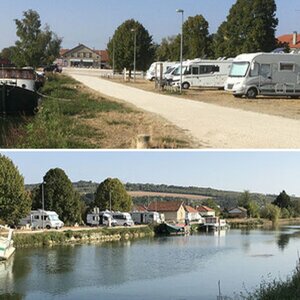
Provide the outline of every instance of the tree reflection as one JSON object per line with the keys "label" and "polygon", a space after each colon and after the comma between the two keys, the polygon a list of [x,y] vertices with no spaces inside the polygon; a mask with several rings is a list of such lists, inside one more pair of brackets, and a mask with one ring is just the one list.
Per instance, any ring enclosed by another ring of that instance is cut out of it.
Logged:
{"label": "tree reflection", "polygon": [[280,234],[277,240],[277,244],[279,249],[283,251],[287,246],[289,242],[290,238],[290,235],[288,234]]}

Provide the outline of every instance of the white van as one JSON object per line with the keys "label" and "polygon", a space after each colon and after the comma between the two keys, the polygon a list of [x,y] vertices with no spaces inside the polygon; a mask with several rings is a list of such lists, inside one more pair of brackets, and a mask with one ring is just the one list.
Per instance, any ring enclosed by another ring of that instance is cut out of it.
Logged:
{"label": "white van", "polygon": [[135,224],[152,224],[157,223],[155,224],[160,224],[162,221],[158,212],[132,212],[131,215],[133,220]]}
{"label": "white van", "polygon": [[113,218],[111,214],[107,212],[103,212],[97,213],[98,212],[93,212],[89,214],[87,214],[87,225],[92,226],[97,226],[101,225],[108,226],[117,226],[117,221]]}
{"label": "white van", "polygon": [[34,229],[45,228],[49,229],[54,228],[58,229],[63,227],[64,223],[60,220],[58,215],[56,212],[52,211],[34,210],[36,211],[31,211],[31,212],[27,217],[20,220],[19,225],[22,226],[29,226]]}
{"label": "white van", "polygon": [[130,214],[128,213],[116,212],[111,214],[114,220],[116,220],[118,226],[133,226],[134,224],[134,223],[132,219]]}
{"label": "white van", "polygon": [[176,64],[179,62],[155,62],[153,63],[152,63],[146,74],[146,79],[150,81],[152,81],[159,78],[160,77],[161,69],[161,65],[162,67],[162,74],[163,74]]}
{"label": "white van", "polygon": [[240,97],[245,96],[248,98],[256,98],[257,95],[282,96],[288,96],[298,98],[300,95],[300,54],[264,53],[253,53],[251,54],[243,54],[238,56],[234,59],[230,73],[225,86],[225,90],[232,92],[235,97]]}
{"label": "white van", "polygon": [[[233,59],[222,59],[224,58],[216,60],[206,60],[200,59],[190,60],[183,62],[182,71],[182,89],[188,89],[191,87],[224,88],[228,75],[230,71]],[[181,67],[179,64],[172,74],[173,76],[171,84],[179,87],[181,78]]]}

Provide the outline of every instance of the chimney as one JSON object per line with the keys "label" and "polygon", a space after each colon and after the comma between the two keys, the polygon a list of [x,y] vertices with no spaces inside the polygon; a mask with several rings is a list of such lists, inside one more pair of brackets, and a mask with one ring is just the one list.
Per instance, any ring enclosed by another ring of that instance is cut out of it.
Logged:
{"label": "chimney", "polygon": [[293,44],[294,46],[297,45],[297,31],[294,31],[293,34]]}

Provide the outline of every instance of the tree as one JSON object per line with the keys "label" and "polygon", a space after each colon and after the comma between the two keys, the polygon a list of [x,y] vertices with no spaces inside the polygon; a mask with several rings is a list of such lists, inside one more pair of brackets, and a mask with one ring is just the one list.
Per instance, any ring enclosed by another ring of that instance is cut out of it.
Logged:
{"label": "tree", "polygon": [[21,20],[16,19],[15,21],[17,29],[16,33],[20,40],[16,41],[12,57],[13,62],[18,66],[21,67],[27,66],[36,67],[51,63],[59,56],[59,52],[62,40],[54,33],[50,30],[49,26],[45,26],[44,30],[41,29],[41,22],[39,14],[35,11],[29,10],[23,13],[24,18]]}
{"label": "tree", "polygon": [[281,208],[281,209],[284,208],[289,208],[291,205],[291,201],[290,196],[286,194],[287,193],[283,190],[277,197],[274,201],[273,204]]}
{"label": "tree", "polygon": [[247,209],[248,209],[249,205],[250,202],[252,201],[250,192],[247,190],[246,189],[240,197],[238,201],[238,205]]}
{"label": "tree", "polygon": [[253,200],[251,200],[248,204],[248,209],[247,207],[248,215],[248,216],[254,218],[258,218],[260,215],[260,208],[258,204],[258,203]]}
{"label": "tree", "polygon": [[109,178],[99,184],[95,195],[95,199],[94,204],[102,210],[110,209],[110,202],[112,210],[117,211],[130,211],[132,206],[132,198],[127,192],[123,184],[117,179]]}
{"label": "tree", "polygon": [[275,37],[276,28],[278,24],[278,20],[276,17],[276,5],[275,0],[237,0],[230,10],[227,20],[221,24],[214,39],[215,56],[218,57],[222,56],[233,57],[237,56],[238,54],[245,53],[262,51],[269,52],[273,50],[277,47],[277,41]]}
{"label": "tree", "polygon": [[262,218],[265,218],[270,220],[274,223],[277,223],[278,219],[279,219],[281,212],[280,208],[272,204],[267,204],[266,206],[262,208],[260,213]]}
{"label": "tree", "polygon": [[207,199],[203,201],[202,204],[203,205],[215,210],[216,215],[219,216],[221,211],[219,206],[217,204],[213,199]]}
{"label": "tree", "polygon": [[0,58],[3,59],[5,59],[11,61],[13,56],[13,54],[15,50],[14,51],[14,46],[11,47],[3,48],[0,54]]}
{"label": "tree", "polygon": [[[112,65],[113,56],[115,59],[115,68],[119,70],[126,68],[129,70],[130,74],[133,69],[134,57],[134,37],[136,34],[136,65],[137,69],[145,71],[150,65],[154,58],[155,49],[154,45],[152,41],[152,37],[142,24],[132,19],[126,21],[117,28],[112,38],[109,42],[107,46],[109,54],[110,60],[110,64]],[[134,30],[135,32],[131,31]]]}
{"label": "tree", "polygon": [[159,61],[179,61],[180,59],[180,44],[181,42],[180,35],[176,35],[178,36],[172,36],[165,38],[163,38],[161,44],[157,47],[156,52],[156,60]]}
{"label": "tree", "polygon": [[81,202],[80,195],[74,191],[72,183],[63,170],[58,168],[50,169],[46,174],[43,179],[43,184],[40,184],[38,192],[35,192],[35,198],[33,202],[37,208],[42,208],[42,186],[44,183],[44,206],[45,210],[50,210],[55,211],[64,222],[68,224],[73,224],[77,222],[81,222]]}
{"label": "tree", "polygon": [[28,193],[25,189],[24,184],[24,178],[20,174],[17,168],[10,159],[0,154],[0,219],[6,223],[10,225],[17,225],[20,219],[24,217],[29,213],[31,205],[31,200]]}
{"label": "tree", "polygon": [[202,58],[206,57],[210,55],[209,51],[210,47],[210,41],[208,28],[209,28],[208,22],[206,20],[202,15],[196,15],[195,17],[190,17],[185,21],[183,25],[184,43],[184,58],[187,59]]}

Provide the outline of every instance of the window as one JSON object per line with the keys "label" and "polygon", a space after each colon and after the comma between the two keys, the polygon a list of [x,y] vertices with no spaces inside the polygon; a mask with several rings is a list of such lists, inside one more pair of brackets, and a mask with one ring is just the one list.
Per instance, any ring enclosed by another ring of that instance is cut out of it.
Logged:
{"label": "window", "polygon": [[200,74],[209,74],[213,73],[214,67],[215,66],[208,65],[206,66],[200,66]]}
{"label": "window", "polygon": [[280,68],[279,66],[280,71],[289,71],[293,72],[295,68],[295,65],[292,63],[280,63]]}
{"label": "window", "polygon": [[249,63],[247,62],[235,62],[237,63],[233,63],[231,69],[229,76],[232,77],[245,77],[249,67]]}
{"label": "window", "polygon": [[184,75],[191,75],[191,67],[187,68],[186,68],[184,72]]}
{"label": "window", "polygon": [[252,64],[251,71],[250,70],[250,75],[251,77],[255,77],[259,75],[259,64],[255,62],[256,63]]}
{"label": "window", "polygon": [[192,67],[192,74],[195,75],[199,75],[199,67]]}
{"label": "window", "polygon": [[39,220],[39,218],[40,220],[39,215],[35,215],[34,218],[35,220]]}
{"label": "window", "polygon": [[264,77],[268,77],[271,76],[271,65],[269,64],[261,64],[260,73],[260,75]]}

